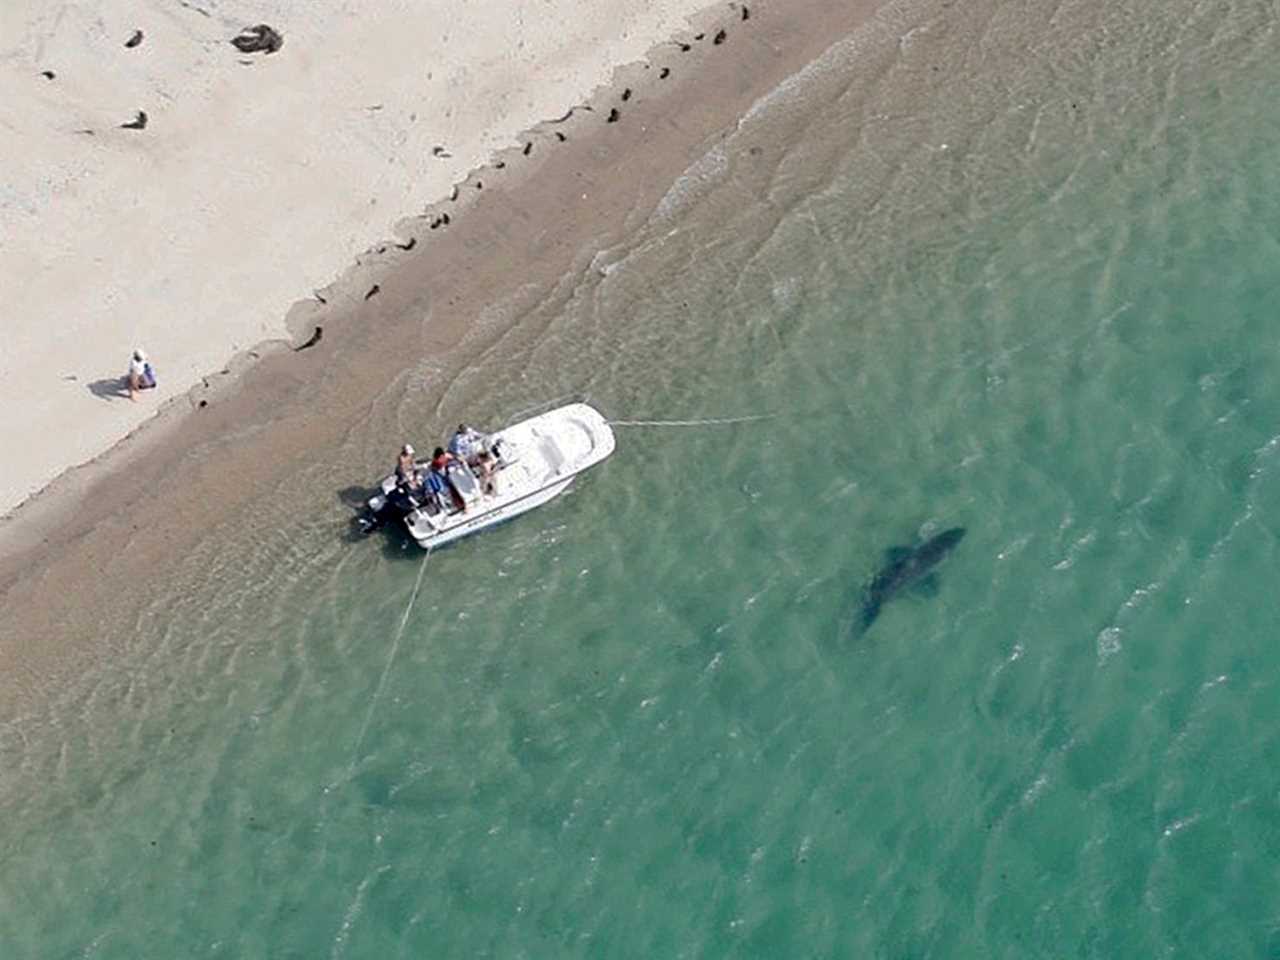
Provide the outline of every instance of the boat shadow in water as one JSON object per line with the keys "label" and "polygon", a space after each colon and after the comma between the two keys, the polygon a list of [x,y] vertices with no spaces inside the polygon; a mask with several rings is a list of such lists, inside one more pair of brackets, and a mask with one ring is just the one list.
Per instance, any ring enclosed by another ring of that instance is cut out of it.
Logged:
{"label": "boat shadow in water", "polygon": [[376,537],[380,539],[383,555],[393,559],[411,559],[419,557],[422,553],[401,523],[386,523],[369,530],[361,524],[362,517],[366,516],[368,500],[380,491],[374,487],[349,486],[336,491],[337,500],[351,512],[342,525],[340,536],[344,543],[355,544]]}
{"label": "boat shadow in water", "polygon": [[369,527],[362,522],[368,515],[368,500],[381,491],[377,488],[354,486],[349,486],[336,491],[337,500],[351,511],[342,528],[340,536],[344,543],[355,544],[375,539],[380,542],[382,555],[389,559],[417,561],[423,559],[426,553],[405,527],[403,521],[398,518]]}
{"label": "boat shadow in water", "polygon": [[349,486],[337,491],[336,495],[341,504],[353,510],[359,511],[365,507],[367,500],[378,491],[374,488],[362,486]]}

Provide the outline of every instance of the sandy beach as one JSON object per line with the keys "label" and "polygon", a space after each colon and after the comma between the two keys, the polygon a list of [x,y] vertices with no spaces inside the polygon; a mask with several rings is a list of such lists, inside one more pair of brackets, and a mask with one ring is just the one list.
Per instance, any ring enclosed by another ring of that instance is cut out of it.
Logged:
{"label": "sandy beach", "polygon": [[[0,287],[6,291],[5,341],[0,355],[0,445],[8,452],[0,480],[0,515],[6,514],[68,468],[91,460],[155,414],[158,407],[227,370],[230,360],[264,341],[287,340],[289,306],[334,282],[360,252],[397,237],[397,222],[417,214],[505,150],[518,156],[556,141],[551,124],[608,79],[615,66],[635,60],[661,40],[693,34],[686,21],[706,0],[472,3],[465,0],[428,0],[376,5],[359,13],[344,5],[128,2],[50,7],[22,0],[0,11],[1,150],[6,159],[0,195]],[[148,350],[159,372],[161,389],[131,404],[119,381],[135,345]],[[279,33],[280,49],[243,52],[229,41],[261,22]]]}
{"label": "sandy beach", "polygon": [[[162,337],[175,309],[157,288],[154,336],[138,326],[89,334],[47,342],[81,358],[77,383],[64,383],[67,407],[51,405],[38,431],[23,407],[11,405],[4,427],[9,448],[43,452],[46,473],[60,469],[54,414],[73,419],[82,408],[106,417],[85,466],[67,472],[8,516],[0,556],[0,658],[9,676],[0,710],[12,714],[90,671],[120,643],[173,559],[189,548],[198,532],[273,496],[296,470],[316,467],[316,453],[357,432],[381,388],[428,356],[448,356],[498,305],[509,314],[542,296],[564,275],[596,273],[592,261],[658,204],[677,179],[734,127],[751,105],[877,11],[875,2],[832,12],[819,0],[784,5],[723,6],[698,14],[677,43],[662,41],[583,101],[568,98],[526,136],[505,135],[516,144],[468,174],[439,172],[421,194],[446,193],[415,216],[386,215],[395,230],[374,247],[322,237],[312,252],[346,271],[301,301],[300,239],[277,252],[294,279],[275,283],[274,314],[226,267],[199,274],[199,288],[248,308],[241,333],[209,334],[186,396],[166,404],[163,398],[175,390],[177,348]],[[162,372],[161,402],[104,401],[84,386],[83,378],[112,376],[127,360],[129,337],[146,343]],[[331,482],[368,482],[401,436],[369,437],[362,462],[342,463]],[[152,421],[103,453],[99,450],[147,417]],[[342,510],[331,500],[315,506],[337,523]],[[324,337],[309,349],[296,350],[321,328]],[[215,356],[222,374],[206,375]],[[462,181],[454,200],[448,181]],[[182,337],[201,335],[190,323]],[[228,348],[242,351],[229,364]]]}

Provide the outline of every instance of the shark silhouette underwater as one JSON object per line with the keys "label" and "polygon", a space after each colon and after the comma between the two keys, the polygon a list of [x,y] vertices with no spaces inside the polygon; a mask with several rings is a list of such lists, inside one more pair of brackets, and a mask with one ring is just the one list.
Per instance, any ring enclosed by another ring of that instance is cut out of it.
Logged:
{"label": "shark silhouette underwater", "polygon": [[967,530],[961,526],[946,530],[913,547],[900,546],[891,548],[886,553],[885,564],[868,584],[864,593],[860,619],[861,630],[866,631],[877,618],[883,606],[899,594],[913,587],[930,590],[936,587],[936,574],[933,569],[960,543]]}

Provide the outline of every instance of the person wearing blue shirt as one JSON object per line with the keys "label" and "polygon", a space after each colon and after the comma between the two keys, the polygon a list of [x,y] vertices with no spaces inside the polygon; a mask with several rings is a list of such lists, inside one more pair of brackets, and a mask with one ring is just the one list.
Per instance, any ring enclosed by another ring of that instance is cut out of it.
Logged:
{"label": "person wearing blue shirt", "polygon": [[485,450],[486,440],[483,434],[469,427],[465,423],[459,425],[449,442],[449,451],[469,465],[474,466],[480,454]]}

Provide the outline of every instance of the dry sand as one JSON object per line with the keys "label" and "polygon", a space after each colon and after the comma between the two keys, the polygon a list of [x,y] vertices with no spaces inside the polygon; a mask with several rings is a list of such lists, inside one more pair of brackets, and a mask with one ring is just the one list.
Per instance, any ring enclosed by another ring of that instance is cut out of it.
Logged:
{"label": "dry sand", "polygon": [[[157,406],[226,368],[231,357],[264,340],[289,337],[285,319],[291,304],[340,276],[357,253],[394,235],[396,222],[442,196],[497,151],[530,141],[519,134],[563,113],[608,79],[615,65],[640,58],[653,44],[676,35],[707,0],[410,0],[364,4],[257,2],[242,0],[106,0],[78,3],[8,0],[0,6],[0,290],[4,291],[4,334],[0,341],[0,516],[70,467],[92,459],[155,413]],[[119,383],[135,344],[148,349],[159,371],[162,389],[130,404]],[[275,53],[242,53],[228,41],[246,27],[264,21],[283,34],[283,46]],[[147,115],[144,129],[124,129],[141,111]]]}
{"label": "dry sand", "polygon": [[[539,298],[567,273],[590,270],[593,253],[619,242],[628,229],[654,209],[675,180],[731,129],[753,103],[865,21],[879,5],[875,0],[835,6],[824,0],[753,3],[749,20],[727,5],[708,12],[694,27],[703,40],[654,48],[568,120],[541,137],[529,157],[517,150],[502,167],[472,172],[457,203],[442,202],[425,216],[399,224],[410,251],[386,244],[363,257],[318,299],[295,305],[288,320],[302,338],[318,324],[326,331],[320,343],[299,353],[285,345],[263,350],[235,376],[194,393],[196,404],[173,407],[86,469],[72,471],[17,512],[13,534],[0,559],[0,717],[21,715],[110,655],[163,580],[163,572],[207,526],[269,498],[301,464],[314,464],[317,450],[334,449],[358,428],[385,384],[427,356],[453,350],[491,303]],[[343,464],[334,482],[383,462],[385,449],[367,464]],[[450,225],[431,227],[452,210]]]}

